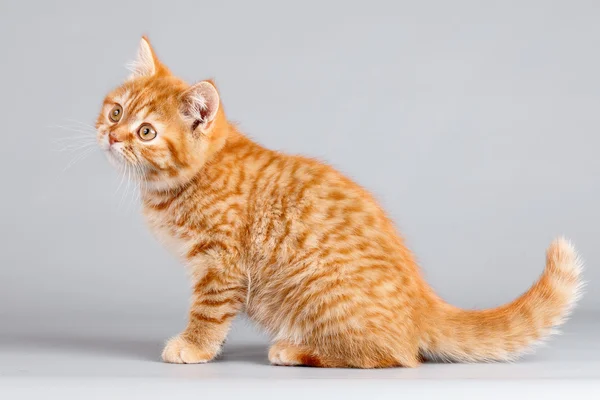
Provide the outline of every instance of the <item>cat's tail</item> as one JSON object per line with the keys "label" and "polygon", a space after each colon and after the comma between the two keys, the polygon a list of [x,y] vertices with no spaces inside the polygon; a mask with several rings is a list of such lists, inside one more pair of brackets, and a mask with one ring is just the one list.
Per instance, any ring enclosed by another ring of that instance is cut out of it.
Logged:
{"label": "cat's tail", "polygon": [[435,295],[430,298],[431,303],[429,310],[424,317],[420,349],[422,355],[427,358],[466,362],[514,360],[534,347],[553,333],[555,328],[563,323],[581,295],[582,283],[580,277],[583,265],[571,243],[563,238],[554,241],[547,250],[546,267],[538,281],[526,292],[509,304],[497,308],[477,311],[465,310],[449,305]]}

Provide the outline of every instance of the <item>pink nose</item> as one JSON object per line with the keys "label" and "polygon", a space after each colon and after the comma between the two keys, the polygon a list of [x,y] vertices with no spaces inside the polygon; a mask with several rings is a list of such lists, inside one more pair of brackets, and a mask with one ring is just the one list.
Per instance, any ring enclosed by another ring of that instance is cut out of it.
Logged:
{"label": "pink nose", "polygon": [[109,133],[108,137],[109,141],[109,145],[112,145],[117,142],[121,142],[111,133]]}

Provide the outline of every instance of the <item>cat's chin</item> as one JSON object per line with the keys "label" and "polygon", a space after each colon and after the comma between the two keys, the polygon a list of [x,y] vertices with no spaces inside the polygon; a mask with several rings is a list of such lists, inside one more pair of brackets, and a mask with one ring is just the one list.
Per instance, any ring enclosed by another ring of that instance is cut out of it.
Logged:
{"label": "cat's chin", "polygon": [[106,150],[106,155],[109,162],[113,167],[119,170],[121,170],[126,167],[126,161],[122,155],[109,148],[109,149]]}

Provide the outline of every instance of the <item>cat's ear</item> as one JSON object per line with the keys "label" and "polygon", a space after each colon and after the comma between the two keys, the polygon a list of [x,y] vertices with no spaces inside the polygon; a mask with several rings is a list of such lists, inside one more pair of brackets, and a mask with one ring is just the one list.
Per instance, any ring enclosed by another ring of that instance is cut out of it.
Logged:
{"label": "cat's ear", "polygon": [[136,59],[127,65],[132,74],[131,73],[130,79],[142,77],[147,77],[155,74],[160,70],[165,68],[160,62],[151,46],[150,42],[146,36],[143,36],[140,41]]}
{"label": "cat's ear", "polygon": [[183,117],[190,125],[192,131],[198,129],[202,132],[206,132],[210,129],[219,109],[220,99],[218,92],[214,84],[208,81],[203,81],[193,85],[184,92],[181,97],[180,110]]}

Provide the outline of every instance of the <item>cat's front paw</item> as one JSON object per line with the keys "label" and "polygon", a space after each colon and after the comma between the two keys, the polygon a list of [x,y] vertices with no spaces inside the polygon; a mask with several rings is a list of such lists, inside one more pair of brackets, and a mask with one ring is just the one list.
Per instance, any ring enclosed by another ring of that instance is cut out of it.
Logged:
{"label": "cat's front paw", "polygon": [[215,357],[216,353],[204,350],[203,348],[179,335],[170,339],[167,343],[162,353],[162,357],[163,361],[169,363],[188,364],[205,363],[211,360]]}

